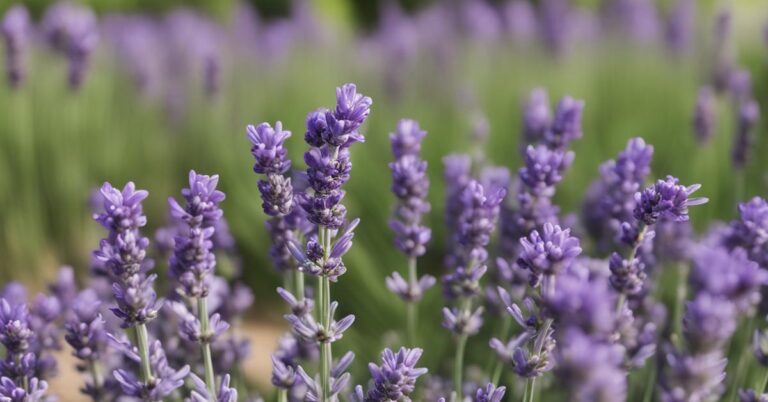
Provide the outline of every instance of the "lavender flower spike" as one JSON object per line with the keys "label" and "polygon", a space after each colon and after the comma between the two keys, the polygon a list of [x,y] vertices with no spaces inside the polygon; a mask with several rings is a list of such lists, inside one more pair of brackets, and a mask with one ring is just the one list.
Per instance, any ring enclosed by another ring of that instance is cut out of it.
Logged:
{"label": "lavender flower spike", "polygon": [[523,138],[526,142],[521,146],[521,150],[525,150],[528,145],[532,145],[537,143],[543,139],[551,124],[551,112],[549,104],[549,98],[546,91],[540,87],[532,90],[524,107],[523,128]]}
{"label": "lavender flower spike", "polygon": [[574,99],[567,96],[560,100],[557,106],[552,124],[549,130],[545,131],[543,141],[550,149],[565,149],[572,141],[582,137],[581,120],[584,105],[584,101]]}
{"label": "lavender flower spike", "polygon": [[262,123],[255,127],[251,125],[247,126],[248,138],[252,144],[251,152],[256,161],[253,168],[254,172],[266,175],[268,180],[259,180],[258,186],[263,201],[262,206],[266,214],[270,216],[286,216],[293,210],[293,190],[290,178],[286,178],[283,174],[290,168],[291,162],[286,159],[287,151],[283,146],[285,141],[292,134],[288,131],[283,131],[281,122],[277,122],[274,129],[267,123]]}
{"label": "lavender flower spike", "polygon": [[21,85],[25,77],[24,55],[31,32],[31,25],[29,13],[23,5],[15,5],[8,10],[0,22],[0,33],[2,34],[5,44],[6,73],[11,87],[16,88]]}
{"label": "lavender flower spike", "polygon": [[570,229],[562,229],[557,225],[546,223],[541,232],[534,230],[528,237],[520,240],[520,244],[522,248],[518,262],[521,267],[530,271],[531,284],[537,286],[542,276],[550,277],[555,275],[561,270],[567,267],[582,251],[578,238],[570,236]]}
{"label": "lavender flower spike", "polygon": [[697,140],[699,144],[706,143],[713,135],[716,128],[716,113],[717,104],[715,94],[712,88],[708,87],[702,87],[699,91],[694,111],[693,120],[693,125]]}
{"label": "lavender flower spike", "polygon": [[504,396],[506,390],[505,386],[497,387],[493,384],[489,383],[483,388],[479,388],[476,393],[474,398],[474,402],[501,402]]}
{"label": "lavender flower spike", "polygon": [[409,395],[414,391],[417,378],[427,373],[427,368],[417,368],[416,365],[423,351],[418,348],[411,349],[402,348],[396,353],[386,348],[382,354],[382,363],[379,367],[371,362],[368,367],[373,379],[373,384],[363,401],[367,402],[381,402],[410,401]]}
{"label": "lavender flower spike", "polygon": [[740,216],[740,219],[733,221],[730,225],[730,230],[724,240],[726,246],[732,249],[738,247],[745,249],[750,259],[758,264],[763,268],[768,267],[768,203],[765,199],[758,197],[754,197],[748,202],[740,204],[738,208]]}

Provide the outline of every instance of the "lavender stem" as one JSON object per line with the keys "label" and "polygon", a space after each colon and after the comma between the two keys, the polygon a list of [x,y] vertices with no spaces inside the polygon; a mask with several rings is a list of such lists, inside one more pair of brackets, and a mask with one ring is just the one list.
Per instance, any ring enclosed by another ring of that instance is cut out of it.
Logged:
{"label": "lavender stem", "polygon": [[[407,321],[407,334],[410,345],[416,346],[416,331],[418,311],[416,302],[413,301],[408,302],[406,307]],[[408,261],[409,278],[409,282],[411,289],[415,289],[418,285],[417,266],[417,262],[416,257],[410,257]]]}
{"label": "lavender stem", "polygon": [[144,384],[148,384],[152,378],[152,373],[150,364],[149,351],[148,334],[146,324],[140,323],[135,328],[137,344],[139,354],[141,362],[140,363],[140,371],[141,379]]}
{"label": "lavender stem", "polygon": [[288,394],[287,396],[288,390],[283,388],[279,388],[278,391],[278,397],[277,402],[288,402]]}
{"label": "lavender stem", "polygon": [[673,320],[674,329],[673,334],[673,342],[678,343],[682,338],[682,316],[687,293],[687,280],[689,268],[687,264],[681,263],[678,269],[678,279],[675,302]]}
{"label": "lavender stem", "polygon": [[[321,357],[320,378],[321,376],[321,391],[322,395],[321,402],[330,402],[330,376],[332,357],[332,352],[330,340],[322,342],[320,351]],[[319,277],[321,320],[323,328],[328,332],[332,321],[330,314],[330,279],[326,274]],[[326,261],[330,258],[331,248],[331,230],[326,227],[318,227],[322,242]],[[334,156],[339,151],[337,147]]]}
{"label": "lavender stem", "polygon": [[463,334],[459,336],[457,346],[454,367],[454,392],[452,396],[452,402],[460,402],[463,398],[463,392],[462,388],[463,380],[463,365],[465,348],[468,338],[468,334]]}
{"label": "lavender stem", "polygon": [[205,383],[212,401],[216,401],[216,392],[215,379],[212,360],[211,351],[210,340],[207,338],[209,334],[209,321],[207,301],[207,297],[199,297],[197,300],[199,318],[201,325],[201,332],[207,337],[201,342],[203,360],[205,372]]}
{"label": "lavender stem", "polygon": [[536,377],[531,377],[526,381],[526,385],[523,402],[533,402],[534,400],[535,383]]}

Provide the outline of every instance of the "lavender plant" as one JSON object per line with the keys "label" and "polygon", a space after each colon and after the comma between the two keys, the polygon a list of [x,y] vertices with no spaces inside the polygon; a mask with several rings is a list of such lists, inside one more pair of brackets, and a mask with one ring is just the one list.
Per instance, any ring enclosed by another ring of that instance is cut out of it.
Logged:
{"label": "lavender plant", "polygon": [[407,331],[409,342],[415,345],[417,330],[417,306],[425,291],[435,285],[436,279],[428,274],[418,278],[417,267],[417,258],[426,252],[426,246],[431,237],[431,230],[421,223],[422,216],[430,211],[431,206],[426,199],[429,186],[426,169],[427,163],[419,159],[421,143],[427,132],[421,130],[417,122],[410,120],[400,120],[396,131],[389,136],[395,161],[389,164],[393,179],[392,190],[398,200],[389,226],[395,232],[395,245],[408,259],[408,281],[397,271],[385,280],[389,289],[407,303]]}

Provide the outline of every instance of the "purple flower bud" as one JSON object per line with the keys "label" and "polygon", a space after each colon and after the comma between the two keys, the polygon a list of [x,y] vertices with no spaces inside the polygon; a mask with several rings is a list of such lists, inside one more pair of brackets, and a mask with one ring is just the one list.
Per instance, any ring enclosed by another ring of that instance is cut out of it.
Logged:
{"label": "purple flower bud", "polygon": [[442,326],[457,335],[474,335],[478,333],[483,323],[482,315],[483,311],[483,307],[479,307],[473,312],[466,310],[456,308],[450,309],[444,306],[443,311],[443,319]]}
{"label": "purple flower bud", "polygon": [[645,270],[645,265],[637,258],[633,258],[632,261],[624,259],[620,254],[613,252],[609,259],[609,267],[611,272],[610,281],[612,286],[617,292],[628,295],[636,295],[643,289],[643,285],[647,277]]}
{"label": "purple flower bud", "polygon": [[533,195],[551,197],[554,193],[554,186],[562,180],[562,175],[571,164],[574,158],[573,152],[566,152],[558,150],[552,150],[544,145],[540,145],[535,147],[529,146],[525,153],[525,165],[520,169],[519,174],[521,180],[530,190]]}
{"label": "purple flower bud", "polygon": [[408,155],[419,156],[421,149],[421,143],[428,133],[421,129],[415,120],[405,119],[398,121],[396,131],[390,134],[390,140],[393,154],[396,160],[402,158]]}
{"label": "purple flower bud", "polygon": [[564,268],[568,267],[572,262],[582,251],[578,239],[570,235],[570,229],[562,229],[557,225],[546,223],[543,227],[541,234],[535,229],[527,238],[523,238],[519,241],[522,248],[517,264],[531,272],[531,281],[538,284],[541,276],[550,276],[555,275]]}
{"label": "purple flower bud", "polygon": [[0,22],[0,33],[3,37],[5,43],[6,71],[9,83],[12,88],[17,88],[23,83],[26,73],[25,69],[24,56],[30,38],[31,30],[30,16],[26,8],[22,5],[15,5],[8,10]]}
{"label": "purple flower bud", "polygon": [[29,379],[29,383],[26,389],[21,386],[16,384],[13,380],[7,377],[0,377],[0,400],[11,402],[43,402],[47,400],[46,395],[48,384],[44,381],[34,378]]}
{"label": "purple flower bud", "polygon": [[398,295],[404,301],[413,303],[418,302],[422,299],[424,293],[436,283],[436,278],[430,275],[423,275],[414,285],[408,282],[397,272],[393,272],[391,276],[387,277],[385,280],[387,288],[392,292]]}
{"label": "purple flower bud", "polygon": [[335,110],[332,114],[336,124],[344,127],[341,130],[331,129],[333,133],[330,138],[326,138],[326,142],[330,143],[337,146],[344,145],[348,140],[344,136],[349,135],[358,129],[369,115],[372,102],[371,98],[358,93],[355,84],[348,83],[336,89],[336,99],[337,101]]}
{"label": "purple flower bud", "polygon": [[752,388],[747,390],[739,390],[739,398],[741,402],[768,402],[768,394],[757,394]]}
{"label": "purple flower bud", "polygon": [[752,346],[753,352],[758,362],[765,367],[768,367],[768,331],[762,330],[756,330],[753,335],[753,339]]}
{"label": "purple flower bud", "polygon": [[261,174],[284,174],[291,166],[290,160],[286,159],[287,155],[287,151],[284,147],[285,140],[291,136],[291,131],[282,131],[282,123],[278,121],[273,129],[268,123],[262,123],[255,127],[252,125],[247,126],[247,136],[252,145],[251,152],[256,161],[253,168],[254,172]]}
{"label": "purple flower bud", "polygon": [[750,259],[759,264],[762,268],[768,267],[768,202],[764,199],[759,197],[755,197],[746,203],[739,204],[740,219],[733,221],[730,225],[730,230],[725,237],[724,242],[727,247],[731,248],[740,247],[746,250]]}
{"label": "purple flower bud", "polygon": [[679,222],[688,220],[688,207],[699,205],[709,202],[707,198],[690,198],[690,195],[702,186],[697,184],[686,187],[679,184],[679,180],[671,176],[667,176],[666,180],[659,180],[653,185],[640,192],[635,194],[636,205],[633,213],[635,218],[646,225],[654,225],[658,220],[663,219]]}
{"label": "purple flower bud", "polygon": [[389,225],[395,234],[395,246],[404,254],[411,257],[417,257],[423,255],[426,251],[426,244],[431,240],[431,230],[427,227],[417,224],[407,225],[398,220],[391,220]]}
{"label": "purple flower bud", "polygon": [[183,208],[173,197],[169,198],[169,203],[171,215],[175,218],[183,221],[191,226],[210,225],[222,217],[223,213],[219,205],[225,198],[224,193],[216,189],[219,179],[219,175],[200,175],[193,170],[189,172],[189,188],[182,189],[182,195],[186,202]]}
{"label": "purple flower bud", "polygon": [[414,390],[417,379],[429,371],[425,368],[417,368],[416,365],[423,351],[418,348],[410,349],[402,347],[396,354],[389,349],[385,349],[382,354],[382,364],[379,366],[373,363],[369,363],[368,367],[374,382],[364,400],[368,402],[378,402],[408,400],[410,395]]}
{"label": "purple flower bud", "polygon": [[761,288],[768,283],[768,272],[762,269],[755,262],[749,260],[744,250],[739,248],[729,252],[720,247],[702,247],[696,251],[690,278],[691,287],[698,292],[722,298],[735,306],[739,313],[749,313],[758,305],[761,299]]}
{"label": "purple flower bud", "polygon": [[543,140],[545,135],[550,127],[552,118],[551,113],[548,94],[543,88],[537,88],[532,90],[524,107],[523,116],[523,138],[525,142],[520,149],[525,150],[527,146],[535,144]]}
{"label": "purple flower bud", "polygon": [[565,149],[572,141],[582,137],[581,121],[584,101],[580,100],[576,100],[567,96],[561,99],[557,106],[552,124],[548,131],[544,131],[544,142],[550,149]]}
{"label": "purple flower bud", "polygon": [[627,375],[620,367],[623,361],[623,352],[621,346],[593,339],[577,330],[569,330],[563,336],[563,340],[559,345],[556,356],[558,365],[555,370],[556,378],[568,391],[573,401],[582,402],[606,402],[626,400],[627,392]]}
{"label": "purple flower bud", "polygon": [[692,354],[703,354],[720,349],[729,340],[736,328],[736,320],[737,312],[734,304],[730,302],[701,291],[693,300],[687,304],[687,309],[683,321],[684,329],[683,334]]}
{"label": "purple flower bud", "polygon": [[716,127],[716,123],[717,101],[713,90],[709,87],[702,87],[699,91],[694,111],[693,120],[693,126],[697,141],[701,144],[706,143],[714,134]]}
{"label": "purple flower bud", "polygon": [[476,393],[474,398],[474,402],[501,402],[505,394],[506,388],[502,386],[497,388],[494,384],[489,383],[483,388],[479,388]]}
{"label": "purple flower bud", "polygon": [[194,386],[194,390],[191,391],[191,402],[238,402],[238,392],[236,388],[230,388],[230,375],[228,374],[222,378],[218,388],[217,395],[215,399],[211,397],[206,385],[205,382],[193,373],[190,373],[189,377],[193,380]]}
{"label": "purple flower bud", "polygon": [[327,145],[319,148],[313,148],[304,154],[304,159],[308,167],[307,172],[307,176],[310,184],[317,193],[325,194],[340,189],[349,179],[352,166],[348,147],[335,150]]}
{"label": "purple flower bud", "polygon": [[297,374],[292,366],[286,364],[274,355],[271,357],[272,361],[272,374],[271,381],[274,386],[285,389],[290,389],[295,383]]}
{"label": "purple flower bud", "polygon": [[[351,326],[355,319],[354,315],[348,315],[337,321],[332,321],[329,328],[324,328],[321,324],[316,321],[312,315],[305,315],[300,317],[293,314],[284,316],[290,323],[295,334],[305,340],[323,343],[332,343],[342,338],[344,332]],[[338,306],[338,302],[331,302],[329,315],[333,317]]]}
{"label": "purple flower bud", "polygon": [[155,341],[150,347],[150,365],[155,376],[147,384],[136,378],[131,372],[121,369],[115,370],[113,374],[123,391],[124,395],[148,401],[159,401],[167,397],[184,385],[184,380],[190,372],[189,366],[185,366],[178,370],[172,369],[169,365],[165,354],[159,341]]}
{"label": "purple flower bud", "polygon": [[738,107],[738,112],[736,130],[734,137],[734,143],[732,151],[732,159],[734,166],[738,169],[743,169],[747,163],[749,150],[751,149],[754,134],[753,132],[760,116],[760,111],[758,103],[752,99],[741,101]]}
{"label": "purple flower bud", "polygon": [[280,217],[290,214],[294,207],[294,197],[291,179],[278,174],[268,175],[267,180],[259,180],[257,184],[259,190],[263,201],[262,206],[265,214],[274,217]]}
{"label": "purple flower bud", "polygon": [[717,400],[724,388],[722,383],[725,377],[725,368],[727,360],[718,352],[690,355],[683,354],[672,350],[665,356],[666,370],[660,374],[661,401],[666,401]]}
{"label": "purple flower bud", "polygon": [[321,147],[324,143],[324,138],[328,129],[328,124],[325,117],[328,112],[328,109],[319,109],[309,113],[306,119],[306,126],[307,130],[304,139],[311,147]]}
{"label": "purple flower bud", "polygon": [[300,194],[299,199],[300,206],[306,211],[308,220],[315,225],[336,229],[340,228],[343,224],[346,213],[346,207],[340,203],[346,193],[342,190],[334,190],[327,194],[317,194],[310,196],[305,193]]}
{"label": "purple flower bud", "polygon": [[594,278],[589,281],[572,274],[565,274],[558,276],[554,291],[544,295],[543,307],[547,315],[554,319],[558,326],[564,328],[577,328],[584,334],[598,338],[610,335],[616,325],[615,306],[615,298],[605,279]]}

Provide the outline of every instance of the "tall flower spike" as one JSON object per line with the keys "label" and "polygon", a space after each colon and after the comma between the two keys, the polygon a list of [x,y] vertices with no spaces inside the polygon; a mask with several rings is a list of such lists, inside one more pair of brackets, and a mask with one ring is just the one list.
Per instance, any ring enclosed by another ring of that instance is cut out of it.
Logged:
{"label": "tall flower spike", "polygon": [[543,88],[536,88],[530,92],[528,99],[524,107],[523,115],[523,138],[526,142],[521,145],[521,150],[525,150],[528,145],[533,145],[543,140],[546,133],[549,129],[552,120],[548,94]]}
{"label": "tall flower spike", "polygon": [[559,101],[551,127],[544,134],[544,142],[550,149],[565,149],[572,141],[582,137],[581,121],[584,105],[584,101],[574,99],[570,97],[566,96]]}
{"label": "tall flower spike", "polygon": [[519,176],[522,182],[529,187],[533,195],[538,196],[552,196],[554,193],[554,186],[562,180],[562,175],[568,168],[571,164],[574,158],[574,154],[570,151],[566,152],[558,150],[554,150],[542,145],[534,147],[529,145],[525,153],[525,165],[519,170]]}
{"label": "tall flower spike", "polygon": [[[266,175],[266,179],[258,180],[258,186],[262,200],[262,207],[266,215],[274,217],[281,217],[290,214],[294,206],[294,197],[291,179],[283,175],[291,166],[290,160],[286,159],[287,151],[284,147],[284,141],[291,136],[291,132],[282,130],[282,124],[278,121],[273,129],[268,123],[262,123],[255,127],[251,125],[247,126],[248,139],[252,144],[251,153],[255,159],[254,172]],[[279,225],[279,222],[272,222],[272,226]]]}
{"label": "tall flower spike", "polygon": [[713,135],[716,128],[716,115],[717,101],[713,90],[709,87],[704,87],[699,90],[693,116],[693,126],[697,141],[701,144],[705,143],[710,140]]}
{"label": "tall flower spike", "polygon": [[749,153],[753,140],[755,127],[760,117],[760,112],[759,105],[754,99],[748,99],[740,102],[737,112],[737,117],[736,132],[734,136],[734,142],[732,152],[732,159],[734,166],[738,169],[744,169],[748,161]]}
{"label": "tall flower spike", "polygon": [[12,88],[16,88],[22,84],[26,74],[24,62],[24,56],[31,32],[31,25],[29,13],[23,5],[16,5],[8,9],[0,22],[0,33],[2,34],[5,44],[5,52],[6,72],[9,84]]}
{"label": "tall flower spike", "polygon": [[748,202],[740,204],[738,208],[740,216],[739,220],[734,220],[730,225],[730,230],[724,240],[726,246],[732,249],[736,247],[740,247],[746,250],[750,259],[764,268],[768,267],[768,203],[765,199],[758,197],[754,197]]}

